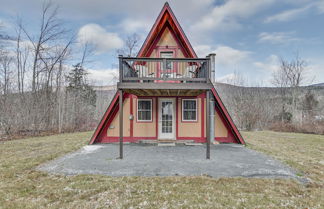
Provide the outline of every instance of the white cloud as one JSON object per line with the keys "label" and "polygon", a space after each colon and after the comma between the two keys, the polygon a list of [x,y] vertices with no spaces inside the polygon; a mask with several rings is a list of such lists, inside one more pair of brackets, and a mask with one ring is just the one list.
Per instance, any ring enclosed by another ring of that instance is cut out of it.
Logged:
{"label": "white cloud", "polygon": [[107,31],[102,27],[97,24],[87,24],[80,28],[78,34],[78,41],[81,43],[88,43],[94,46],[96,51],[100,53],[106,52],[114,49],[121,48],[123,45],[123,40],[119,37],[117,33],[112,33]]}
{"label": "white cloud", "polygon": [[271,55],[264,61],[266,62],[253,62],[254,66],[267,72],[271,72],[275,71],[279,69],[279,59],[277,55]]}
{"label": "white cloud", "polygon": [[116,83],[118,79],[118,69],[90,69],[88,70],[89,74],[88,77],[91,81],[97,85],[111,85],[116,84]]}
{"label": "white cloud", "polygon": [[288,21],[292,20],[303,14],[309,9],[311,8],[311,5],[307,5],[307,6],[300,8],[288,10],[282,12],[278,14],[276,14],[267,18],[266,17],[265,23],[277,22],[281,22]]}
{"label": "white cloud", "polygon": [[[73,19],[90,20],[94,21],[95,20],[105,18],[114,15],[125,17],[126,16],[137,19],[139,18],[154,19],[162,7],[166,0],[124,0],[120,1],[112,0],[54,0],[52,4],[57,4],[60,8],[60,14],[62,14],[64,18]],[[205,12],[213,2],[213,0],[168,0],[175,13],[188,19],[194,20],[198,16],[199,16]],[[0,4],[1,6],[0,11],[16,15],[16,14],[28,11],[29,15],[38,15],[44,1],[45,0],[31,0],[27,1],[17,0],[0,0]]]}
{"label": "white cloud", "polygon": [[301,7],[293,9],[290,9],[274,15],[269,17],[265,19],[265,23],[278,22],[285,22],[293,20],[299,17],[304,14],[308,13],[314,9],[318,11],[320,13],[324,13],[324,0],[319,0],[317,1],[307,1],[305,2],[309,4],[305,4]]}
{"label": "white cloud", "polygon": [[315,7],[316,6],[320,13],[324,13],[324,0],[320,0],[316,3]]}
{"label": "white cloud", "polygon": [[195,51],[199,58],[200,57],[204,57],[211,53],[212,53],[213,50],[211,46],[209,45],[197,45],[193,47]]}
{"label": "white cloud", "polygon": [[247,59],[251,53],[252,52],[246,51],[244,51],[235,49],[228,46],[219,46],[212,52],[215,53],[216,53],[216,64],[220,65],[224,65],[231,66],[238,64],[243,60]]}
{"label": "white cloud", "polygon": [[234,73],[229,73],[231,74],[227,74],[223,76],[216,78],[216,81],[222,83],[226,83],[231,84],[234,79],[235,81],[235,77],[236,77]]}
{"label": "white cloud", "polygon": [[0,30],[3,30],[5,28],[12,28],[13,27],[12,23],[5,19],[1,18],[0,19]]}
{"label": "white cloud", "polygon": [[149,23],[147,20],[143,19],[136,19],[138,20],[130,19],[124,19],[119,26],[120,28],[121,29],[128,33],[146,33],[148,32],[150,28],[153,23],[152,24],[150,20]]}
{"label": "white cloud", "polygon": [[274,32],[270,33],[266,32],[263,32],[259,34],[259,42],[268,42],[276,44],[280,44],[289,42],[294,41],[301,40],[292,36],[292,34],[295,32]]}
{"label": "white cloud", "polygon": [[252,52],[241,50],[235,49],[231,47],[222,45],[215,47],[214,48],[209,45],[198,45],[194,47],[194,48],[199,58],[200,57],[204,57],[211,53],[216,53],[216,64],[219,65],[233,65],[237,64],[241,61],[248,58],[251,53]]}
{"label": "white cloud", "polygon": [[240,27],[239,19],[247,18],[255,14],[275,2],[275,0],[247,0],[243,1],[239,0],[228,0],[224,4],[214,7],[211,12],[204,16],[195,24],[192,27],[199,31],[200,30],[212,30],[217,28],[219,30],[229,30],[234,29]]}

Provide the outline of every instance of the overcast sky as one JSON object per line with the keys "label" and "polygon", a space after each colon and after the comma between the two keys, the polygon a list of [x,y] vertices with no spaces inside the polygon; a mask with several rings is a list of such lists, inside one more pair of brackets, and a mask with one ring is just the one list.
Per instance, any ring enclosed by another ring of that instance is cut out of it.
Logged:
{"label": "overcast sky", "polygon": [[[298,52],[300,56],[308,62],[309,81],[316,83],[324,82],[324,0],[206,0],[175,0],[169,2],[172,9],[197,53],[199,57],[203,57],[212,52],[216,52],[216,79],[220,81],[229,81],[235,72],[248,79],[249,85],[257,85],[270,86],[271,73],[278,68],[278,56],[290,60]],[[123,46],[123,40],[128,34],[136,33],[141,36],[141,43],[143,42],[159,13],[165,1],[149,0],[53,0],[52,2],[60,6],[59,15],[66,23],[66,27],[77,33],[78,40],[85,39],[95,46],[95,54],[92,58],[92,62],[87,66],[92,74],[91,78],[96,80],[99,85],[109,85],[113,73],[117,72],[114,63],[118,63],[115,54],[116,49]],[[0,21],[10,30],[18,14],[22,19],[31,31],[39,25],[39,16],[42,5],[42,0],[0,0]]]}

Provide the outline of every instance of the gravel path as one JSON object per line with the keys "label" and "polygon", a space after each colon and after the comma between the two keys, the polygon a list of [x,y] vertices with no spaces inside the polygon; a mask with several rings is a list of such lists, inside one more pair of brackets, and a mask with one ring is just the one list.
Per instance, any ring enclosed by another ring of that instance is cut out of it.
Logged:
{"label": "gravel path", "polygon": [[118,156],[119,146],[115,144],[106,144],[104,145],[88,145],[77,151],[40,166],[36,169],[52,173],[69,175],[84,174],[100,174],[113,176],[194,176],[207,175],[213,177],[251,177],[274,178],[298,178],[292,169],[266,155],[247,148],[240,145],[229,144],[211,145],[211,159],[206,161],[205,157],[206,149],[205,145],[197,146],[176,146],[172,147],[150,146],[135,145],[131,144],[124,145],[124,160],[116,159]]}

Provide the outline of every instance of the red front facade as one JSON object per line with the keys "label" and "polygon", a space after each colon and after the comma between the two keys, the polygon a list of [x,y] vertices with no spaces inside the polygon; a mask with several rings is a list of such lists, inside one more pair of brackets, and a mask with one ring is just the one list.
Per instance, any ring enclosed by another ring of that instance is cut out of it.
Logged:
{"label": "red front facade", "polygon": [[[206,93],[204,92],[194,96],[176,95],[159,95],[139,96],[135,94],[123,93],[123,142],[135,142],[141,140],[156,140],[161,139],[184,140],[193,140],[196,142],[206,142]],[[158,58],[197,58],[196,54],[175,17],[169,5],[165,4],[143,45],[137,57]],[[216,103],[214,107],[215,111],[214,122],[215,120],[214,133],[214,139],[220,142],[233,143],[240,143],[244,144],[244,141],[219,97],[215,88],[212,88],[211,91]],[[98,143],[110,143],[119,141],[119,106],[118,101],[119,95],[117,92],[115,96],[102,119],[89,144]],[[178,76],[183,76],[182,72],[184,68],[190,69],[191,65],[185,67],[175,62],[166,63],[167,68],[169,69],[168,74],[175,74]],[[160,70],[162,64],[150,65],[150,69],[145,69],[149,75],[153,68],[157,76],[159,76],[166,71]],[[174,80],[157,80],[153,83],[180,83],[180,81]]]}

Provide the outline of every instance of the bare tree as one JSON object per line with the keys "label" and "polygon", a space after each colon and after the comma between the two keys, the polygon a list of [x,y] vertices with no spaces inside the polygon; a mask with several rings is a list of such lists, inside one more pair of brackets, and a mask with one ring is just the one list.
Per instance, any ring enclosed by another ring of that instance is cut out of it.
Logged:
{"label": "bare tree", "polygon": [[120,55],[131,57],[135,57],[137,54],[139,45],[140,37],[138,34],[134,33],[134,34],[127,36],[125,40],[124,41],[125,44],[123,48],[117,50],[117,54]]}
{"label": "bare tree", "polygon": [[[16,31],[17,38],[16,39],[16,50],[15,48],[16,58],[15,63],[17,71],[17,84],[18,92],[20,93],[24,93],[25,76],[27,69],[27,63],[30,51],[29,47],[27,46],[22,46],[22,30],[19,26]],[[19,20],[18,19],[19,23],[18,25],[21,25],[21,20]]]}
{"label": "bare tree", "polygon": [[10,93],[10,89],[12,73],[11,68],[10,69],[12,62],[12,57],[8,54],[4,52],[2,53],[4,54],[0,55],[0,76],[2,79],[2,83],[1,81],[3,88],[3,92],[1,92],[5,95]]}
{"label": "bare tree", "polygon": [[[62,83],[64,64],[70,53],[70,48],[75,38],[64,28],[63,23],[58,17],[58,7],[49,2],[44,2],[42,9],[40,21],[40,25],[38,30],[28,31],[21,21],[18,21],[16,54],[17,66],[18,88],[20,92],[24,92],[24,74],[25,76],[27,62],[30,62],[31,76],[31,89],[33,98],[31,99],[30,112],[32,124],[34,125],[33,129],[36,130],[40,128],[47,129],[57,123],[55,110],[57,103],[57,99]],[[24,48],[21,45],[23,39],[22,34],[28,39],[24,41]]]}
{"label": "bare tree", "polygon": [[[53,44],[54,42],[62,40],[67,33],[67,32],[62,26],[62,22],[57,18],[58,11],[58,7],[53,5],[50,1],[43,3],[43,7],[42,9],[40,25],[38,33],[34,36],[29,32],[26,29],[20,22],[19,26],[19,30],[22,30],[27,37],[31,44],[33,48],[33,52],[32,77],[32,91],[34,92],[38,89],[37,85],[39,80],[39,76],[43,69],[41,63],[45,64],[49,58],[55,64],[57,64],[58,60],[64,55],[67,49],[71,42],[62,47],[61,53],[57,53],[57,48],[53,48]],[[54,50],[57,55],[54,61],[52,57],[48,58],[48,53],[53,50]]]}
{"label": "bare tree", "polygon": [[[295,56],[290,62],[282,58],[280,60],[280,68],[272,74],[272,82],[276,87],[280,88],[280,91],[282,100],[282,104],[281,121],[284,122],[285,113],[289,114],[286,109],[286,104],[291,102],[292,105],[293,117],[296,117],[297,101],[297,90],[306,80],[306,68],[307,64],[306,61],[300,58],[297,52]],[[291,101],[290,98],[288,98],[291,97]]]}
{"label": "bare tree", "polygon": [[[73,131],[77,129],[87,130],[95,124],[98,119],[95,115],[96,94],[86,82],[82,85],[78,85],[74,87],[74,91],[67,91],[66,86],[71,83],[65,79],[67,74],[72,70],[70,64],[73,59],[72,48],[74,41],[74,37],[69,31],[65,30],[63,22],[59,20],[58,12],[58,8],[50,2],[44,2],[40,18],[40,25],[38,30],[29,30],[20,19],[18,19],[15,37],[10,39],[10,43],[15,43],[9,47],[0,43],[0,138],[3,133],[8,135],[12,134],[25,135],[36,135],[41,132],[61,131]],[[88,62],[88,58],[92,53],[91,45],[85,44],[80,58],[76,68],[84,70],[83,65]],[[7,37],[0,31],[0,41]]]}
{"label": "bare tree", "polygon": [[284,58],[280,58],[280,68],[272,74],[272,83],[277,87],[296,87],[301,86],[306,79],[306,68],[307,64],[306,61],[300,58],[298,53],[296,53],[296,56],[290,61],[285,60]]}

